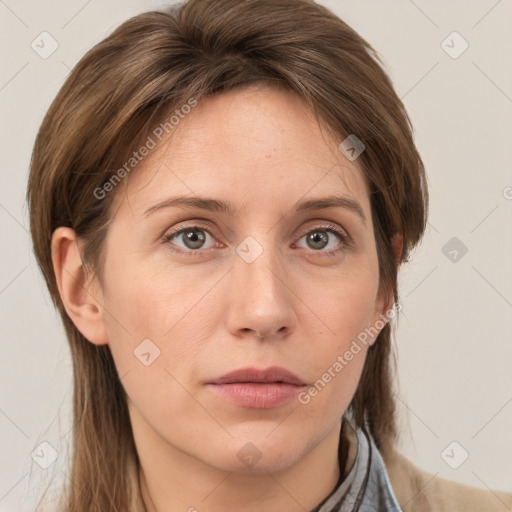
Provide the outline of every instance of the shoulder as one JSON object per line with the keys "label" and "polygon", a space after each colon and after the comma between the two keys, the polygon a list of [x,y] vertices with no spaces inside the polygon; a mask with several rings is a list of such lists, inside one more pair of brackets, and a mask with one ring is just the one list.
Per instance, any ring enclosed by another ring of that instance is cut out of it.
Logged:
{"label": "shoulder", "polygon": [[487,490],[463,484],[431,474],[418,467],[396,450],[392,448],[381,452],[393,491],[403,512],[501,512],[512,511],[512,494],[503,491]]}

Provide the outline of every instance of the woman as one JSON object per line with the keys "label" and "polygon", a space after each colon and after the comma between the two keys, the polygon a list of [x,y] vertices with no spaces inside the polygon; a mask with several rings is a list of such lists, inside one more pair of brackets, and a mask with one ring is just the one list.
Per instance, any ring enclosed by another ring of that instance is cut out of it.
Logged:
{"label": "woman", "polygon": [[309,0],[191,0],[177,7],[135,16],[87,53],[71,73],[45,117],[33,150],[28,196],[35,253],[66,329],[74,364],[74,431],[69,486],[60,506],[65,511],[296,511],[501,510],[512,507],[512,495],[486,492],[436,478],[421,471],[396,451],[397,433],[392,385],[391,326],[398,309],[397,270],[420,240],[426,225],[428,197],[424,168],[414,143],[409,119],[372,47],[331,12]]}

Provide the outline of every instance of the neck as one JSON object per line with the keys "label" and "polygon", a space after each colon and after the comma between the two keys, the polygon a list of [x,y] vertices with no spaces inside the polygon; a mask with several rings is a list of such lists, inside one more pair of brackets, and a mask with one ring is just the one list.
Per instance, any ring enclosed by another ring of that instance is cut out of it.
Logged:
{"label": "neck", "polygon": [[141,495],[147,512],[225,512],[225,510],[234,510],[246,512],[259,512],[263,510],[270,512],[307,512],[313,509],[330,494],[334,491],[340,477],[338,456],[341,422],[327,434],[323,440],[295,464],[284,470],[275,472],[253,473],[227,472],[211,466],[167,444],[162,450],[163,440],[156,435],[149,437],[145,431],[143,438],[134,434],[140,461],[140,471],[139,476]]}

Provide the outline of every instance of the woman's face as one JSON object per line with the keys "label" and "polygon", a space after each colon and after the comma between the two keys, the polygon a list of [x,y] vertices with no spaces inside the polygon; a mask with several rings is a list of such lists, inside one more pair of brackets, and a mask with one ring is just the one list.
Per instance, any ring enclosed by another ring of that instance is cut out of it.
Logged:
{"label": "woman's face", "polygon": [[[293,93],[265,87],[253,87],[213,97],[195,107],[178,124],[171,139],[150,152],[119,187],[115,217],[107,238],[101,298],[104,332],[128,397],[129,409],[136,439],[154,439],[171,452],[175,450],[225,471],[278,471],[296,463],[336,428],[357,387],[371,336],[354,350],[354,340],[380,320],[390,306],[378,293],[379,272],[368,194],[358,163],[345,158],[338,148],[341,140],[333,140],[320,128],[305,104]],[[283,375],[267,375],[274,384],[243,384],[240,376],[223,385],[211,383],[232,371],[249,368],[263,371],[274,365],[292,372],[304,386],[276,383]],[[316,200],[342,198],[340,204],[324,208]],[[177,198],[185,198],[187,203],[165,204]]]}

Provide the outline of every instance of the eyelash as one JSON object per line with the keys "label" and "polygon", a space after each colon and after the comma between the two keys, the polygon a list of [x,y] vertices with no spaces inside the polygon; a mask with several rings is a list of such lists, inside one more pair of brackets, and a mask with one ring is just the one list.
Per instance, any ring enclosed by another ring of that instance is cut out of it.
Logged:
{"label": "eyelash", "polygon": [[[351,240],[348,234],[332,224],[328,224],[326,225],[318,226],[309,230],[300,237],[299,240],[310,233],[317,231],[323,231],[333,233],[339,237],[341,241],[341,246],[337,248],[326,251],[310,249],[314,252],[321,256],[329,257],[336,256],[338,253],[342,252],[351,246]],[[192,257],[197,256],[204,256],[204,253],[208,250],[197,249],[199,250],[184,250],[174,247],[171,242],[172,239],[186,231],[198,229],[204,231],[213,236],[207,228],[200,225],[195,224],[176,229],[164,235],[163,240],[164,243],[168,244],[170,250],[179,254]]]}

